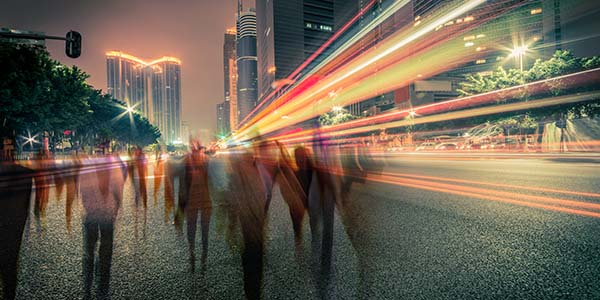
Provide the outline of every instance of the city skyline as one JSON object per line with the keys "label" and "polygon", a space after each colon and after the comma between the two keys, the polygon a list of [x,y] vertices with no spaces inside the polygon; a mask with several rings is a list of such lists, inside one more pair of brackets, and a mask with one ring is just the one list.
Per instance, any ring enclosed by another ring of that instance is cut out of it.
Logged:
{"label": "city skyline", "polygon": [[[76,65],[91,76],[87,81],[97,89],[101,89],[106,93],[106,63],[105,52],[116,48],[128,53],[134,53],[140,57],[152,57],[171,56],[180,58],[186,65],[183,76],[182,89],[185,109],[181,119],[189,121],[189,129],[202,129],[214,132],[216,128],[215,104],[223,101],[222,76],[214,76],[223,73],[223,66],[220,58],[222,54],[223,32],[235,25],[236,1],[202,1],[191,3],[187,1],[173,1],[168,3],[161,1],[147,1],[135,0],[126,2],[113,0],[98,2],[76,2],[65,0],[42,2],[31,0],[9,0],[2,4],[4,9],[0,11],[0,26],[30,31],[41,31],[47,34],[62,36],[70,30],[79,31],[83,37],[82,56],[75,60],[64,55],[64,43],[56,41],[47,41],[46,45],[51,57],[67,65]],[[206,12],[202,18],[198,18],[199,12]],[[252,6],[254,1],[246,1],[248,6]],[[190,24],[181,28],[181,23]]]}

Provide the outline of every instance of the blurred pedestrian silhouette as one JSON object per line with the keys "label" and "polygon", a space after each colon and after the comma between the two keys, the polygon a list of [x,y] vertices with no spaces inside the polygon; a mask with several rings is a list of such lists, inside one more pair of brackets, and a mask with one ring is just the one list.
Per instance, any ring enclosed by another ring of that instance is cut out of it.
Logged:
{"label": "blurred pedestrian silhouette", "polygon": [[52,174],[54,168],[54,164],[48,151],[46,150],[41,150],[36,155],[33,163],[33,167],[36,172],[34,179],[35,186],[34,209],[34,215],[38,226],[42,226],[45,220],[46,211],[49,199],[50,187],[53,179]]}
{"label": "blurred pedestrian silhouette", "polygon": [[229,187],[225,197],[229,201],[226,207],[230,210],[226,214],[230,219],[230,224],[239,224],[241,235],[242,245],[240,245],[244,277],[244,289],[247,299],[260,299],[262,292],[263,275],[265,248],[265,230],[272,193],[275,183],[279,186],[281,194],[289,209],[295,234],[296,250],[300,249],[302,222],[306,209],[306,196],[294,172],[291,160],[284,146],[275,141],[256,140],[252,150],[229,155],[230,173]]}
{"label": "blurred pedestrian silhouette", "polygon": [[10,157],[3,157],[0,161],[0,241],[2,241],[0,247],[0,280],[2,284],[0,291],[0,299],[4,299],[11,300],[15,298],[16,292],[18,273],[18,260],[22,239],[23,233],[29,213],[29,208],[32,189],[32,171],[13,162]]}
{"label": "blurred pedestrian silhouette", "polygon": [[154,203],[156,206],[158,198],[157,195],[160,188],[161,182],[164,175],[164,170],[165,158],[161,150],[160,146],[157,145],[157,148],[155,154],[155,163],[153,172],[154,188],[153,193]]}
{"label": "blurred pedestrian silhouette", "polygon": [[135,193],[135,203],[138,207],[141,200],[144,209],[148,208],[147,207],[147,178],[146,180],[147,172],[147,160],[145,155],[141,147],[137,145],[133,152],[133,158],[132,160],[134,168],[134,172],[133,181]]}
{"label": "blurred pedestrian silhouette", "polygon": [[203,272],[205,270],[208,251],[208,243],[212,204],[209,193],[208,180],[208,165],[209,157],[205,152],[205,147],[201,146],[199,141],[193,139],[190,144],[191,152],[184,159],[185,172],[183,189],[185,190],[184,196],[179,203],[178,210],[182,211],[186,218],[189,258],[192,272],[195,272],[195,240],[198,216],[200,212],[202,248],[201,264]]}
{"label": "blurred pedestrian silhouette", "polygon": [[[94,273],[98,274],[97,298],[102,299],[110,298],[110,273],[112,258],[115,221],[122,202],[124,184],[127,174],[126,166],[117,155],[103,157],[87,158],[84,161],[85,170],[81,173],[81,193],[82,201],[85,212],[83,220],[83,231],[84,245],[83,264],[84,298],[91,298],[94,279]],[[95,250],[99,240],[98,262],[95,267]]]}

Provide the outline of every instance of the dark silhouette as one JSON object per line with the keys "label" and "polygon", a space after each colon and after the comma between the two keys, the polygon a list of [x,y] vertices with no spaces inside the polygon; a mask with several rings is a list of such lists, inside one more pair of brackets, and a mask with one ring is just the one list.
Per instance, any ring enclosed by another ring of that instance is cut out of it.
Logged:
{"label": "dark silhouette", "polygon": [[[229,156],[230,172],[229,186],[225,194],[227,214],[231,226],[239,225],[241,233],[241,254],[244,277],[244,289],[247,299],[260,299],[262,289],[265,248],[265,229],[272,192],[275,182],[279,187],[282,195],[289,208],[295,234],[296,250],[300,248],[302,228],[302,222],[306,209],[306,196],[293,170],[291,160],[284,146],[277,142],[269,141],[260,141],[255,143],[254,152],[246,152]],[[230,226],[227,232],[231,232]]]}
{"label": "dark silhouette", "polygon": [[84,253],[83,262],[84,296],[87,299],[91,298],[95,271],[94,262],[96,245],[99,239],[99,253],[97,269],[98,277],[97,297],[101,299],[108,298],[110,293],[110,272],[111,268],[115,221],[122,202],[123,188],[127,173],[126,167],[117,155],[99,158],[89,158],[83,161],[86,168],[81,175],[81,195],[85,213],[83,220]]}
{"label": "dark silhouette", "polygon": [[135,191],[135,200],[136,206],[138,206],[141,199],[143,207],[145,210],[147,207],[147,190],[146,186],[147,166],[147,160],[142,148],[138,146],[134,149],[132,162],[134,167],[134,176],[132,177]]}
{"label": "dark silhouette", "polygon": [[209,193],[208,180],[208,164],[209,156],[204,153],[205,149],[197,142],[193,142],[191,146],[191,153],[186,156],[184,160],[185,168],[185,176],[183,188],[185,192],[184,196],[179,203],[179,208],[185,215],[187,227],[187,235],[189,251],[189,256],[192,272],[195,272],[195,241],[198,213],[200,213],[202,248],[201,265],[203,270],[205,270],[208,250],[208,242],[210,222],[212,210],[212,204]]}
{"label": "dark silhouette", "polygon": [[0,293],[0,298],[10,300],[15,298],[16,294],[18,267],[18,258],[24,229],[28,218],[32,186],[32,171],[19,165],[12,161],[0,161],[0,238],[1,242],[0,251],[0,278],[2,285],[2,293]]}
{"label": "dark silhouette", "polygon": [[48,151],[46,150],[41,150],[36,156],[33,165],[36,172],[34,178],[35,187],[34,208],[34,215],[39,226],[44,221],[49,198],[50,187],[52,180],[53,162]]}

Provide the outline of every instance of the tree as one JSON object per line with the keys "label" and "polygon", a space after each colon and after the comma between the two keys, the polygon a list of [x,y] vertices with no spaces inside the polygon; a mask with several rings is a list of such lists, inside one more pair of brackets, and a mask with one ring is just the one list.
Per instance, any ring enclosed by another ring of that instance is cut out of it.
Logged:
{"label": "tree", "polygon": [[319,123],[324,126],[334,125],[347,122],[358,118],[351,114],[345,109],[336,107],[330,112],[324,114],[319,117]]}
{"label": "tree", "polygon": [[44,47],[0,42],[0,104],[0,120],[2,124],[0,136],[13,139],[18,135],[28,131],[40,133],[45,132],[49,134],[51,149],[67,136],[74,142],[80,145],[94,146],[99,143],[105,143],[113,140],[123,143],[132,143],[142,146],[153,143],[160,137],[160,131],[137,113],[126,114],[124,104],[104,94],[85,83],[89,76],[79,68],[65,66],[51,59]]}

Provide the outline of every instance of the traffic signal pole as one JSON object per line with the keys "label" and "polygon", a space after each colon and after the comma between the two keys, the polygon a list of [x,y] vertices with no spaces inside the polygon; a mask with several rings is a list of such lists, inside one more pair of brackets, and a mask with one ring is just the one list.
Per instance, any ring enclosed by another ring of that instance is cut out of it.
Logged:
{"label": "traffic signal pole", "polygon": [[75,31],[69,31],[65,37],[44,35],[40,34],[19,33],[11,32],[0,32],[0,37],[7,38],[27,39],[32,40],[44,40],[48,39],[55,40],[61,40],[66,41],[65,53],[68,57],[72,58],[76,58],[80,56],[81,52],[81,46],[82,38],[80,33]]}

